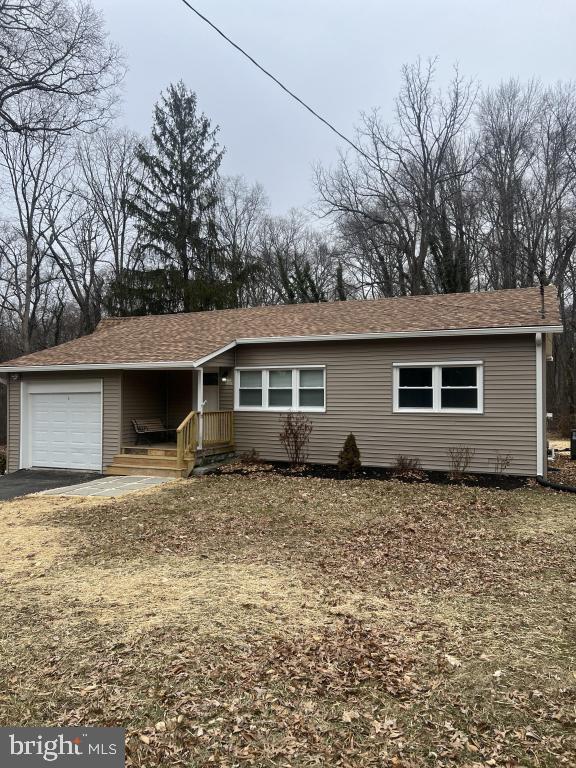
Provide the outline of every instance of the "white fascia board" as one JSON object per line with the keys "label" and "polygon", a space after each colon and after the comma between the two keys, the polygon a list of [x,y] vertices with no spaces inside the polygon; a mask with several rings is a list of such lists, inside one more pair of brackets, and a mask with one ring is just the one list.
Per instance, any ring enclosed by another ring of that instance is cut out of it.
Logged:
{"label": "white fascia board", "polygon": [[205,364],[205,363],[237,346],[237,341],[235,340],[207,355],[195,361],[194,364],[197,368]]}
{"label": "white fascia board", "polygon": [[131,370],[180,369],[184,370],[188,369],[195,368],[196,364],[192,361],[170,361],[166,362],[119,363],[105,364],[68,364],[17,366],[0,366],[0,375],[15,373],[48,372],[87,371],[100,370]]}
{"label": "white fascia board", "polygon": [[374,333],[344,334],[293,336],[242,338],[235,339],[238,345],[253,344],[290,343],[331,341],[345,341],[391,339],[428,338],[440,337],[463,336],[516,334],[552,333],[559,333],[563,331],[563,326],[509,326],[511,327],[489,328],[445,329],[441,330]]}

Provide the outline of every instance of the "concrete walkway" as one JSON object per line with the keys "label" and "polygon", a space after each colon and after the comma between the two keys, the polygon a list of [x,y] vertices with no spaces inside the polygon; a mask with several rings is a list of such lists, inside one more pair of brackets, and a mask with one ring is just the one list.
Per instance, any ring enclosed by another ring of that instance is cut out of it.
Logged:
{"label": "concrete walkway", "polygon": [[50,495],[84,497],[116,497],[143,490],[169,482],[173,482],[173,478],[141,476],[109,476],[92,481],[44,491],[42,495]]}
{"label": "concrete walkway", "polygon": [[33,493],[36,493],[56,488],[62,488],[66,486],[76,486],[82,483],[95,480],[101,477],[100,473],[84,471],[58,470],[53,469],[41,470],[35,469],[33,470],[22,470],[0,476],[0,501],[9,500]]}

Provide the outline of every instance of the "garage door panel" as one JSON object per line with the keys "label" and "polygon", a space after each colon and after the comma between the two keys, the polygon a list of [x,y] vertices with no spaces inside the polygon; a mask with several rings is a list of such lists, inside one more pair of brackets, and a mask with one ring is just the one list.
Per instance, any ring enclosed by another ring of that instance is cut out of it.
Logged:
{"label": "garage door panel", "polygon": [[50,393],[30,393],[31,466],[80,469],[101,469],[101,392],[50,392]]}

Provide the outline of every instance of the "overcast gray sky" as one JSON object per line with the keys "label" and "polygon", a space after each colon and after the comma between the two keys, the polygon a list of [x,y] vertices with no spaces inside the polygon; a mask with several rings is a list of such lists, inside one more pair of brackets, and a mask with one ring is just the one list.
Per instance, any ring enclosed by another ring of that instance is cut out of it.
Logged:
{"label": "overcast gray sky", "polygon": [[[385,118],[391,115],[402,63],[412,62],[418,57],[439,56],[439,82],[448,81],[453,63],[458,63],[462,73],[490,86],[511,75],[525,79],[536,77],[546,83],[576,78],[576,0],[288,0],[191,0],[194,5],[343,132],[352,135],[360,112],[379,105]],[[111,37],[124,48],[130,69],[125,84],[122,123],[143,134],[150,132],[153,105],[162,89],[179,78],[197,92],[200,108],[221,128],[220,139],[227,150],[222,169],[225,174],[240,174],[265,186],[274,212],[281,213],[293,206],[305,206],[313,202],[312,165],[319,160],[329,165],[335,158],[339,140],[251,65],[178,0],[92,0],[103,11]]]}

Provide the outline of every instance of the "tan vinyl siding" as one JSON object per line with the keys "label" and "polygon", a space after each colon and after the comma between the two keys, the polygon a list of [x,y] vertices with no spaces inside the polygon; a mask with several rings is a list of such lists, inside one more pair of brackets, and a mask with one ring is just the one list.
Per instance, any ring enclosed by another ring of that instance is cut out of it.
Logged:
{"label": "tan vinyl siding", "polygon": [[[102,438],[103,467],[110,463],[114,454],[119,452],[120,446],[121,400],[121,373],[116,371],[108,372],[79,372],[57,373],[52,376],[40,373],[23,374],[22,378],[27,381],[42,382],[49,382],[95,378],[102,380],[103,433]],[[20,466],[20,425],[21,403],[21,382],[9,380],[8,430],[9,434],[8,443],[8,472],[17,471]]]}
{"label": "tan vinyl siding", "polygon": [[219,391],[220,395],[220,410],[234,410],[234,376],[233,369],[232,368],[228,369],[227,383],[220,382],[220,387]]}
{"label": "tan vinyl siding", "polygon": [[114,455],[120,452],[121,444],[121,416],[122,394],[122,376],[120,372],[114,371],[103,375],[103,425],[102,446],[103,468],[107,466],[112,462]]}
{"label": "tan vinyl siding", "polygon": [[[236,351],[236,366],[292,365],[326,365],[326,413],[308,413],[314,425],[310,446],[310,461],[333,464],[348,432],[354,432],[362,455],[362,462],[368,466],[391,466],[400,453],[418,457],[425,468],[441,470],[448,468],[448,448],[465,443],[476,449],[471,469],[475,471],[493,471],[497,451],[513,456],[509,473],[536,475],[536,413],[535,340],[533,335],[417,340],[313,343],[240,346]],[[393,413],[392,363],[411,362],[441,362],[451,360],[480,360],[484,362],[484,414],[428,413]],[[281,460],[287,458],[278,440],[280,414],[264,412],[235,412],[237,450],[256,449],[264,459]]]}
{"label": "tan vinyl siding", "polygon": [[8,454],[7,459],[7,472],[18,471],[20,464],[20,431],[21,385],[20,381],[15,381],[9,376],[8,389],[8,425],[7,450]]}
{"label": "tan vinyl siding", "polygon": [[235,363],[235,347],[229,350],[208,361],[204,367],[221,367],[225,368],[229,367],[233,367]]}

